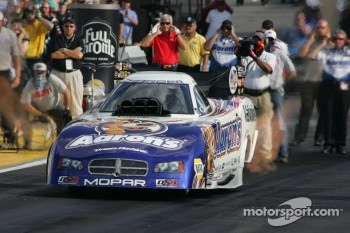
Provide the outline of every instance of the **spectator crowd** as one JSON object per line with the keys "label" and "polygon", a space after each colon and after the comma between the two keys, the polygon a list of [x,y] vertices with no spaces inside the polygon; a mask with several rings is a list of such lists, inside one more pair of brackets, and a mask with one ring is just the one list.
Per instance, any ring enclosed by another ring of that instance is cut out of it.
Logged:
{"label": "spectator crowd", "polygon": [[[203,9],[200,23],[190,15],[178,27],[174,23],[174,11],[156,1],[148,7],[152,12],[152,27],[140,42],[133,41],[134,28],[139,24],[139,18],[130,0],[110,0],[105,3],[114,4],[120,8],[119,23],[120,21],[119,43],[125,46],[134,45],[145,47],[152,47],[152,63],[157,65],[159,70],[186,72],[209,72],[214,77],[223,77],[232,66],[244,67],[245,78],[243,95],[251,99],[257,111],[257,127],[259,131],[255,160],[250,167],[252,172],[269,171],[275,168],[274,160],[288,164],[289,146],[298,146],[305,141],[313,108],[317,107],[318,121],[314,137],[314,146],[324,145],[322,153],[346,153],[347,118],[350,105],[350,58],[349,41],[346,28],[331,28],[327,19],[323,18],[319,6],[313,1],[308,1],[297,11],[292,26],[279,35],[275,30],[275,22],[270,19],[264,20],[251,34],[248,47],[244,47],[232,20],[233,9],[223,0],[214,0]],[[80,71],[84,50],[83,41],[75,35],[77,29],[74,18],[70,18],[69,5],[76,2],[59,1],[58,7],[52,0],[34,1],[33,0],[9,1],[5,10],[0,15],[0,53],[4,59],[0,60],[0,70],[1,80],[6,82],[8,87],[21,96],[18,100],[27,114],[44,120],[48,117],[53,118],[59,126],[58,134],[70,119],[78,117],[82,113],[83,77]],[[304,82],[300,90],[300,111],[293,138],[289,141],[284,110],[285,84],[292,79]],[[19,127],[17,118],[11,118],[1,111],[1,127],[6,132],[5,137],[10,142],[14,140],[14,128]],[[273,131],[278,131],[281,135],[279,140],[273,140]],[[27,136],[26,149],[30,149],[30,137]],[[237,1],[237,6],[242,6],[245,1]],[[343,16],[339,26],[345,25]],[[269,1],[261,1],[262,5],[266,5]],[[298,1],[289,1],[295,5]],[[278,122],[276,127],[272,121]]]}

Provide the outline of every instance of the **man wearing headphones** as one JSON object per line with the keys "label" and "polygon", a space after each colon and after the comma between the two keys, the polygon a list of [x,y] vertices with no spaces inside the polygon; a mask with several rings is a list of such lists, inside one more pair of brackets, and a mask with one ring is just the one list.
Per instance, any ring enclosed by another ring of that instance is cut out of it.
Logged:
{"label": "man wearing headphones", "polygon": [[[57,126],[57,134],[59,134],[65,125],[72,119],[71,114],[69,109],[70,99],[70,93],[68,89],[64,83],[57,76],[48,73],[47,66],[43,63],[36,63],[33,68],[34,72],[34,76],[26,85],[22,93],[20,102],[25,110],[29,113],[43,122],[48,122],[47,116],[51,117],[55,122]],[[29,148],[31,143],[27,141],[25,147]],[[61,97],[61,93],[63,96],[63,102],[62,104]]]}
{"label": "man wearing headphones", "polygon": [[250,98],[254,105],[256,111],[257,121],[257,129],[259,132],[254,158],[249,168],[252,172],[269,171],[274,169],[272,161],[273,161],[272,154],[272,141],[271,122],[273,115],[273,107],[269,91],[270,87],[270,74],[272,73],[276,63],[276,56],[264,50],[267,43],[266,39],[262,31],[256,31],[252,36],[253,49],[249,49],[249,56],[244,56],[238,53],[237,56],[237,63],[246,67],[244,86],[244,95]]}
{"label": "man wearing headphones", "polygon": [[212,73],[213,80],[208,91],[208,97],[219,98],[227,98],[227,96],[232,95],[230,91],[227,87],[227,82],[224,80],[228,80],[230,68],[236,64],[237,60],[235,52],[236,47],[239,42],[239,37],[236,35],[234,27],[230,20],[224,20],[221,25],[217,32],[206,41],[203,46],[204,50],[211,51],[210,60],[209,72]]}
{"label": "man wearing headphones", "polygon": [[216,71],[218,69],[222,69],[226,70],[231,66],[236,64],[236,59],[235,50],[236,46],[239,42],[239,38],[236,34],[232,22],[229,20],[224,20],[221,25],[217,32],[206,41],[203,46],[206,51],[211,51],[210,64],[209,71],[212,72]]}

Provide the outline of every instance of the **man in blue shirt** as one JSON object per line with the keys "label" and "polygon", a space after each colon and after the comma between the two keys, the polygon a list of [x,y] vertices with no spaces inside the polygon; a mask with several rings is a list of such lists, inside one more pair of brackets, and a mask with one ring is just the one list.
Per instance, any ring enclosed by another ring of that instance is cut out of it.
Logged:
{"label": "man in blue shirt", "polygon": [[122,37],[125,42],[126,45],[132,45],[132,41],[133,27],[138,25],[138,17],[136,12],[129,7],[131,7],[131,3],[130,0],[123,0],[122,3],[122,9],[121,7],[120,12],[124,17],[124,29]]}

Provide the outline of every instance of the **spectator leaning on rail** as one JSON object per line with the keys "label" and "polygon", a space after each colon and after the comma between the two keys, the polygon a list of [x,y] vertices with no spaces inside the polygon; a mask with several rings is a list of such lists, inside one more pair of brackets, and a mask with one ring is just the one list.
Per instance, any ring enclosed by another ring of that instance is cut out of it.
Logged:
{"label": "spectator leaning on rail", "polygon": [[252,163],[248,166],[251,172],[269,171],[274,169],[272,151],[272,141],[271,122],[273,115],[273,107],[269,91],[270,87],[270,77],[276,64],[276,57],[275,55],[265,51],[266,42],[264,32],[260,31],[256,31],[252,37],[254,49],[249,50],[249,56],[242,56],[237,49],[237,63],[246,67],[244,86],[244,96],[249,97],[252,101],[256,111],[257,119],[257,129],[259,133],[254,157]]}
{"label": "spectator leaning on rail", "polygon": [[[48,121],[47,116],[51,117],[55,121],[57,128],[57,134],[59,134],[65,125],[72,119],[69,108],[70,102],[70,93],[68,89],[64,83],[56,76],[48,73],[47,66],[43,63],[36,63],[33,68],[34,72],[34,75],[30,81],[26,85],[21,96],[21,103],[24,109],[33,116],[37,118],[42,121]],[[24,146],[28,149],[30,149],[30,141],[27,141]],[[63,96],[63,103],[61,100],[61,93]]]}
{"label": "spectator leaning on rail", "polygon": [[334,146],[337,153],[342,154],[346,153],[345,149],[347,133],[347,122],[350,103],[350,50],[346,43],[348,42],[346,33],[342,30],[336,30],[331,39],[334,44],[334,48],[327,47],[327,41],[324,41],[311,51],[307,58],[319,60],[323,65],[322,81],[320,88],[322,105],[320,110],[321,116],[324,120],[324,139],[325,141],[323,153],[332,153]]}
{"label": "spectator leaning on rail", "polygon": [[81,60],[83,56],[83,51],[84,45],[82,40],[78,38],[75,34],[76,28],[75,21],[69,17],[65,19],[63,29],[63,34],[54,38],[50,40],[49,49],[49,54],[51,54],[52,62],[52,73],[61,79],[65,84],[69,90],[71,94],[71,103],[70,107],[73,119],[83,113],[82,105],[83,101],[83,90],[84,86],[83,81],[83,76],[80,70],[81,64]]}
{"label": "spectator leaning on rail", "polygon": [[141,42],[141,47],[145,47],[154,46],[154,53],[152,62],[159,65],[159,69],[161,70],[176,71],[179,60],[178,50],[179,48],[184,50],[188,47],[187,43],[181,35],[180,37],[181,32],[177,27],[172,24],[173,22],[172,16],[167,14],[163,14],[160,19],[160,24],[155,26],[151,31]]}
{"label": "spectator leaning on rail", "polygon": [[285,120],[284,111],[284,82],[290,80],[296,76],[296,71],[295,67],[293,63],[286,53],[280,49],[275,45],[277,36],[276,32],[272,30],[266,30],[264,34],[268,41],[268,46],[266,47],[266,51],[271,53],[276,56],[276,64],[273,68],[273,72],[270,76],[270,90],[271,100],[273,104],[274,113],[277,117],[279,128],[281,132],[282,140],[274,140],[274,143],[278,143],[278,159],[280,162],[287,163],[289,151],[288,146],[288,134]]}
{"label": "spectator leaning on rail", "polygon": [[[184,40],[188,42],[188,48],[184,50],[179,48],[179,63],[178,68],[177,66],[178,71],[185,72],[198,72],[202,71],[205,72],[207,68],[209,55],[210,51],[204,50],[204,44],[206,40],[204,37],[196,32],[197,26],[196,22],[192,17],[188,17],[184,24],[185,32],[182,36]],[[202,68],[200,67],[202,62]]]}

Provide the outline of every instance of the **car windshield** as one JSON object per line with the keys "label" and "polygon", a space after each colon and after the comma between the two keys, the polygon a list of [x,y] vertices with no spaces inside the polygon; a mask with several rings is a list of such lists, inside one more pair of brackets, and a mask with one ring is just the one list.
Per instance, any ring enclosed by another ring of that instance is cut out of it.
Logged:
{"label": "car windshield", "polygon": [[171,114],[194,114],[194,113],[190,91],[188,84],[156,83],[125,82],[122,82],[118,87],[108,98],[101,107],[100,112],[116,112],[118,108],[123,101],[132,101],[136,99],[145,99],[150,98],[158,100],[162,106],[164,110]]}

